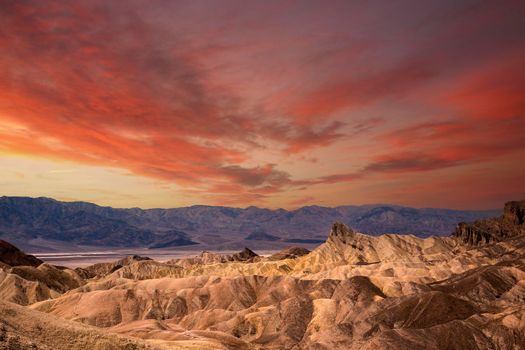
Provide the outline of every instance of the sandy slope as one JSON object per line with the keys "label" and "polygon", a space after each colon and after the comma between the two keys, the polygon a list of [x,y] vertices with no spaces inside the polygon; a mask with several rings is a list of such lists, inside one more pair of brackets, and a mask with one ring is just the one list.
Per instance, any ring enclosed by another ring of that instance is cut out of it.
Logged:
{"label": "sandy slope", "polygon": [[154,346],[142,341],[115,335],[100,329],[65,320],[4,301],[0,301],[0,349],[7,349],[11,350],[20,349],[70,350],[93,349],[163,349],[167,347]]}

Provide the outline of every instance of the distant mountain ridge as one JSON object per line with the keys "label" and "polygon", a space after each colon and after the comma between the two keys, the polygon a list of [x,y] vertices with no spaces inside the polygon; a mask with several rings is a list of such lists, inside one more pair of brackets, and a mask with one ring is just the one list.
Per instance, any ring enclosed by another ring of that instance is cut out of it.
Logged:
{"label": "distant mountain ridge", "polygon": [[137,208],[123,209],[100,206],[85,202],[61,202],[50,198],[10,197],[0,197],[0,239],[5,239],[29,251],[84,246],[171,248],[193,246],[193,249],[236,249],[249,246],[255,249],[283,248],[291,242],[312,244],[324,240],[327,227],[337,221],[350,225],[358,231],[374,235],[385,233],[413,234],[417,236],[448,235],[453,232],[457,223],[501,215],[501,210],[471,211],[426,208],[420,209],[391,205],[340,206],[335,208],[308,206],[291,211],[283,209],[273,210],[255,207],[239,208],[200,205],[188,207],[167,209],[141,209]]}

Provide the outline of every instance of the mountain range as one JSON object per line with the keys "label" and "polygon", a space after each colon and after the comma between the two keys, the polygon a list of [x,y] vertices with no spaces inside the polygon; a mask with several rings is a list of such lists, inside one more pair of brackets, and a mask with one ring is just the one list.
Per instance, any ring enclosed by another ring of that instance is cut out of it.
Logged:
{"label": "mountain range", "polygon": [[126,248],[130,247],[167,248],[183,247],[192,250],[215,249],[239,249],[246,246],[256,249],[279,249],[291,244],[311,246],[324,242],[326,227],[337,221],[347,224],[359,231],[373,235],[385,233],[413,234],[420,237],[432,235],[450,235],[458,222],[469,221],[500,215],[501,210],[467,211],[427,208],[419,209],[393,205],[373,205],[328,207],[308,206],[293,210],[278,209],[274,210],[254,207],[240,208],[201,205],[168,209],[141,209],[137,208],[123,209],[100,206],[85,202],[63,202],[48,198],[10,197],[0,197],[0,238],[11,242],[28,251],[83,249],[87,247],[109,247]]}

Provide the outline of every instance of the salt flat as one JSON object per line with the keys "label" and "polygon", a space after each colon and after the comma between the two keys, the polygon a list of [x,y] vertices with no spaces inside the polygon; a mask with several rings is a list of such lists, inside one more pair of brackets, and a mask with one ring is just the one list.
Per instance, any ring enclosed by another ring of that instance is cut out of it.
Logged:
{"label": "salt flat", "polygon": [[[148,257],[161,262],[173,259],[193,257],[201,253],[201,250],[169,250],[147,249],[118,249],[116,250],[82,251],[70,252],[32,252],[31,254],[44,261],[51,264],[73,268],[80,267],[84,267],[98,263],[109,262],[121,259],[131,255],[138,255]],[[262,250],[257,251],[258,255],[264,256],[276,253],[279,250]],[[231,250],[222,250],[220,251],[212,251],[213,253],[222,254],[232,254],[237,251]]]}

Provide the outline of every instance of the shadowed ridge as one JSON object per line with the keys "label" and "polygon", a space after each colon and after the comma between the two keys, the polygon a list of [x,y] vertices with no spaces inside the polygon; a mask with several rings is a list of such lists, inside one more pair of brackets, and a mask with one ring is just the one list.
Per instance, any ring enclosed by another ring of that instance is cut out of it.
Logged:
{"label": "shadowed ridge", "polygon": [[250,249],[246,247],[240,252],[236,253],[231,256],[231,261],[253,261],[254,258],[258,257],[258,254],[257,254]]}
{"label": "shadowed ridge", "polygon": [[13,245],[5,241],[0,240],[0,262],[12,266],[17,266],[26,265],[36,267],[44,262],[34,256],[26,254]]}

